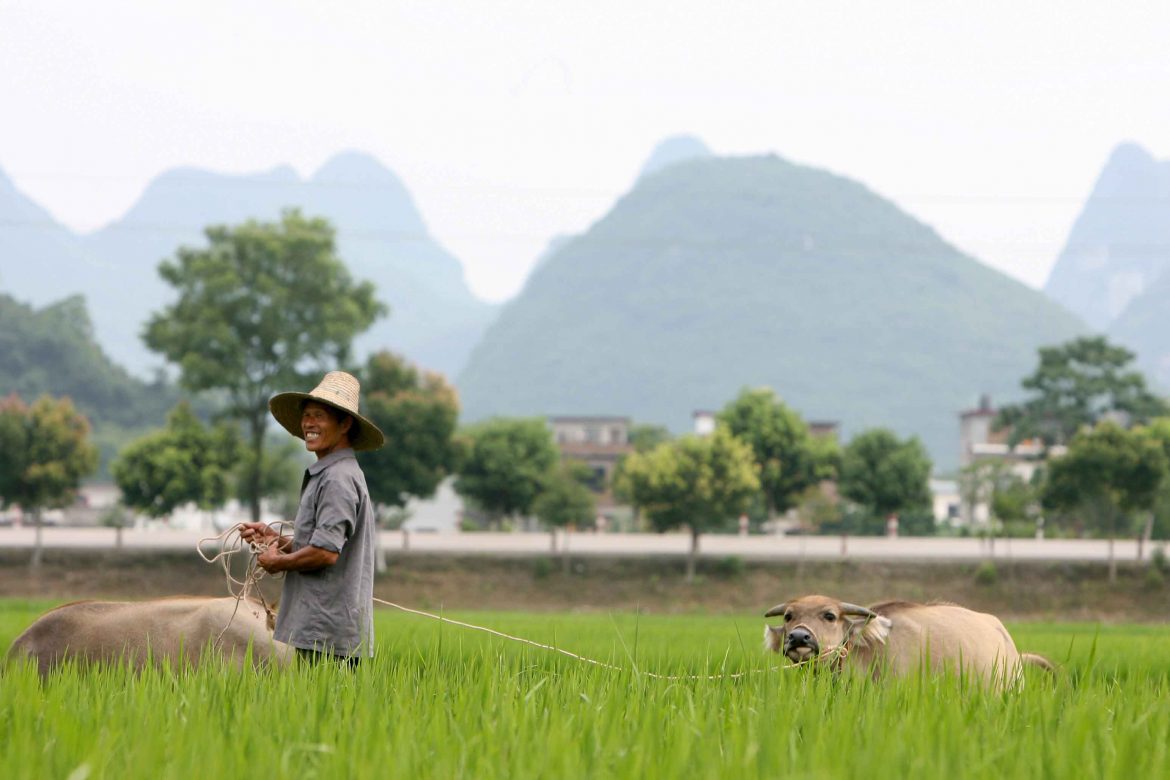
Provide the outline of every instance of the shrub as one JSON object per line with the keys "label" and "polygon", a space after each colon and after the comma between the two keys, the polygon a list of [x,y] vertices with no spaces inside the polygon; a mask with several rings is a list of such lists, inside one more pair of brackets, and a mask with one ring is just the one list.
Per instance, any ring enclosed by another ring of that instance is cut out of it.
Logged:
{"label": "shrub", "polygon": [[1165,575],[1170,567],[1170,561],[1168,561],[1166,551],[1163,544],[1153,548],[1151,555],[1151,561],[1153,568]]}
{"label": "shrub", "polygon": [[1146,569],[1143,581],[1143,586],[1148,590],[1159,590],[1165,585],[1165,577],[1162,570],[1156,566],[1152,566]]}
{"label": "shrub", "polygon": [[744,561],[740,556],[734,555],[728,555],[715,562],[714,569],[716,574],[725,578],[740,577],[744,574],[746,568]]}
{"label": "shrub", "polygon": [[552,570],[552,563],[548,558],[542,557],[538,557],[533,562],[533,574],[536,579],[543,579],[548,577]]}
{"label": "shrub", "polygon": [[998,580],[998,571],[994,563],[990,561],[985,561],[976,568],[974,575],[975,583],[980,586],[993,586]]}

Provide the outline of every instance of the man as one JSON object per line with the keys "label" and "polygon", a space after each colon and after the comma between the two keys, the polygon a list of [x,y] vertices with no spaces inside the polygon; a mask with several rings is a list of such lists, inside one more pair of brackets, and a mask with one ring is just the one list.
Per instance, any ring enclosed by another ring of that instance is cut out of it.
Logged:
{"label": "man", "polygon": [[274,637],[297,648],[298,654],[310,660],[333,659],[354,663],[373,654],[373,588],[376,522],[364,475],[357,463],[354,450],[376,450],[385,444],[382,432],[359,412],[360,386],[358,380],[347,372],[330,372],[311,393],[288,392],[273,396],[268,403],[272,415],[286,430],[305,441],[307,450],[316,454],[318,460],[306,470],[292,536],[282,536],[264,523],[244,523],[240,533],[244,540],[268,545],[257,561],[267,572],[286,572]]}

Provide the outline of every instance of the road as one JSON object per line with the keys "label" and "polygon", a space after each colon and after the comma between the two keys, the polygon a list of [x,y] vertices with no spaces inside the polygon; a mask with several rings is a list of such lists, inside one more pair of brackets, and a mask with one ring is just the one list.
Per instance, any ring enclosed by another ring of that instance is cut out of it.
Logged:
{"label": "road", "polygon": [[[993,545],[974,538],[899,538],[849,537],[846,542],[847,557],[860,560],[951,561],[959,562],[988,560],[1105,561],[1109,558],[1107,540],[1073,540],[997,539]],[[550,536],[546,533],[410,533],[381,531],[382,543],[390,549],[422,553],[469,555],[531,556],[550,555]],[[701,538],[700,551],[704,557],[738,556],[745,560],[834,560],[842,558],[841,537],[708,535]],[[604,534],[584,533],[568,535],[569,552],[584,556],[682,556],[689,551],[689,537],[685,534]],[[124,531],[123,544],[129,550],[192,550],[203,537],[213,537],[215,533],[162,529]],[[43,538],[46,549],[113,549],[115,533],[109,528],[44,528]],[[0,528],[0,549],[30,549],[34,543],[33,528]],[[1137,561],[1137,543],[1131,539],[1114,544],[1117,561]]]}

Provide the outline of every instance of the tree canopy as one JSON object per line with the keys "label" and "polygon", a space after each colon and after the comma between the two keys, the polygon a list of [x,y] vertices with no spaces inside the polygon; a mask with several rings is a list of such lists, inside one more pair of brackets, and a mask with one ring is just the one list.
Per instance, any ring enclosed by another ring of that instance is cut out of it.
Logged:
{"label": "tree canopy", "polygon": [[1027,439],[1039,439],[1047,446],[1067,444],[1082,427],[1091,426],[1110,415],[1123,415],[1130,424],[1144,423],[1169,411],[1166,402],[1149,391],[1142,373],[1130,367],[1136,357],[1128,349],[1109,343],[1104,336],[1080,337],[1061,345],[1039,348],[1039,364],[1034,372],[1021,381],[1021,386],[1032,394],[1027,400],[1001,409],[995,421],[996,428],[1011,427],[1009,442],[1013,445]]}
{"label": "tree canopy", "polygon": [[844,449],[841,460],[840,491],[844,497],[875,514],[883,516],[929,507],[931,500],[929,485],[931,463],[923,445],[915,436],[901,441],[891,430],[878,428],[863,432],[854,437]]}
{"label": "tree canopy", "polygon": [[545,421],[540,418],[494,418],[466,429],[461,436],[462,442],[459,466],[454,488],[457,492],[493,516],[513,516],[531,514],[533,504],[559,460],[559,454]]}
{"label": "tree canopy", "polygon": [[122,503],[151,517],[165,517],[181,506],[191,502],[206,511],[220,506],[229,498],[241,443],[237,429],[226,422],[209,429],[198,419],[186,402],[176,406],[169,415],[165,428],[140,438],[125,447],[111,467],[115,481],[122,493]]}
{"label": "tree canopy", "polygon": [[823,479],[832,477],[835,472],[836,447],[834,442],[818,443],[810,434],[807,424],[797,413],[782,402],[771,388],[745,389],[718,414],[718,422],[727,427],[732,434],[749,444],[759,469],[759,481],[770,515],[785,511],[795,505],[799,496],[808,488]]}
{"label": "tree canopy", "polygon": [[411,497],[428,497],[433,495],[441,481],[455,469],[458,452],[454,437],[459,410],[457,393],[440,374],[421,371],[398,356],[387,352],[380,352],[370,356],[362,373],[363,396],[367,414],[386,436],[387,445],[379,450],[362,454],[363,468],[372,499],[385,506],[403,507]]}
{"label": "tree canopy", "polygon": [[89,439],[90,427],[86,418],[78,413],[68,398],[55,399],[44,394],[29,406],[14,394],[0,400],[0,502],[5,506],[17,505],[33,515],[37,530],[37,537],[31,564],[36,568],[41,560],[40,521],[42,509],[68,507],[74,500],[82,479],[94,471],[98,464],[98,451]]}
{"label": "tree canopy", "polygon": [[192,391],[217,390],[227,399],[227,413],[243,421],[248,429],[254,472],[251,491],[252,517],[258,520],[264,440],[268,419],[267,399],[276,392],[311,386],[324,371],[347,365],[352,339],[388,310],[375,299],[371,283],[354,281],[334,250],[334,230],[325,220],[303,217],[297,210],[288,210],[277,223],[249,221],[237,226],[207,227],[208,248],[180,247],[174,259],[162,262],[158,273],[177,290],[178,300],[152,316],[143,333],[146,345],[180,367],[180,384]]}
{"label": "tree canopy", "polygon": [[690,529],[692,545],[687,567],[687,579],[693,581],[699,536],[703,533],[725,527],[746,511],[760,488],[757,465],[751,447],[731,434],[725,427],[719,427],[712,435],[705,437],[687,436],[662,444],[647,454],[634,453],[627,457],[621,477],[624,483],[622,489],[646,515],[655,530],[663,531],[685,526]]}
{"label": "tree canopy", "polygon": [[[1122,529],[1126,516],[1135,511],[1151,509],[1170,468],[1161,440],[1144,428],[1126,430],[1113,421],[1107,420],[1077,433],[1069,444],[1067,453],[1050,461],[1042,498],[1044,505],[1068,517],[1072,512],[1080,522],[1104,534],[1112,541]],[[1110,578],[1114,580],[1117,574],[1110,544]]]}

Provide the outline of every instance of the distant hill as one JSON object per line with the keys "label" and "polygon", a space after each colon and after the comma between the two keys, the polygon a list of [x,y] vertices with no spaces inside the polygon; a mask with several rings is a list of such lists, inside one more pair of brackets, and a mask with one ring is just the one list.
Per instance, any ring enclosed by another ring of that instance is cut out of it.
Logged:
{"label": "distant hill", "polygon": [[667,138],[662,141],[656,146],[643,166],[638,176],[639,180],[676,163],[697,159],[711,157],[711,151],[701,139],[688,135],[680,135]]}
{"label": "distant hill", "polygon": [[984,391],[1001,400],[1019,395],[1019,380],[1034,368],[1037,346],[1061,342],[1084,332],[1084,323],[1046,297],[958,252],[929,228],[857,182],[771,157],[694,159],[674,164],[644,178],[605,217],[546,259],[488,330],[457,380],[468,421],[500,414],[620,414],[680,431],[689,428],[693,410],[720,408],[744,386],[769,385],[807,418],[841,421],[847,433],[878,425],[921,437],[942,469],[957,465],[957,414]]}
{"label": "distant hill", "polygon": [[[288,166],[250,175],[227,175],[192,169],[174,169],[154,179],[124,218],[80,240],[64,231],[45,238],[17,256],[22,262],[10,264],[6,255],[0,284],[18,297],[42,303],[83,292],[89,301],[97,338],[113,359],[142,375],[162,361],[143,347],[138,334],[149,315],[173,299],[173,292],[157,276],[157,265],[181,245],[204,246],[203,228],[211,224],[237,224],[248,219],[275,220],[285,207],[299,207],[308,215],[326,217],[338,230],[338,252],[356,278],[370,280],[393,311],[356,342],[358,353],[385,347],[401,353],[425,367],[453,375],[464,362],[469,351],[497,308],[476,298],[467,287],[460,263],[431,239],[411,197],[395,175],[370,156],[354,152],[337,155],[305,182]],[[46,275],[43,259],[53,257],[54,269],[72,261],[79,272]],[[9,232],[0,210],[0,241]],[[64,245],[69,251],[59,250],[48,238]],[[57,292],[52,298],[44,295],[45,287]]]}
{"label": "distant hill", "polygon": [[44,307],[36,307],[14,300],[10,295],[0,294],[0,398],[14,393],[29,403],[42,395],[67,396],[90,421],[103,452],[103,462],[107,462],[118,446],[137,432],[162,425],[168,410],[180,399],[177,389],[160,380],[146,382],[130,375],[122,368],[112,363],[94,340],[91,323],[82,298],[78,295]]}
{"label": "distant hill", "polygon": [[[1045,288],[1047,295],[1082,317],[1094,329],[1105,331],[1120,317],[1133,300],[1143,295],[1170,266],[1170,162],[1158,162],[1137,144],[1127,143],[1118,146],[1110,156],[1070,233],[1067,243],[1054,266]],[[1122,332],[1131,332],[1132,325],[1120,324]]]}

